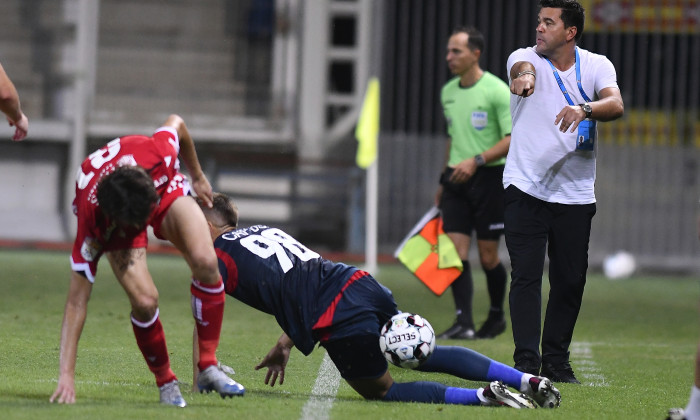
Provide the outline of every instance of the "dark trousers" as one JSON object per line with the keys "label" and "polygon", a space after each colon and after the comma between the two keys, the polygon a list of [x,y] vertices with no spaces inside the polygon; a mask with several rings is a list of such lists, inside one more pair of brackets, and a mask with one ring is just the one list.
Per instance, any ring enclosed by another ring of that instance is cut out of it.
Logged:
{"label": "dark trousers", "polygon": [[[588,265],[588,249],[592,219],[596,211],[596,204],[570,205],[546,202],[530,196],[511,185],[505,191],[505,238],[512,265],[512,276],[509,299],[512,328],[515,347],[514,358],[516,364],[520,362],[561,364],[569,361],[569,348],[582,301]],[[549,277],[550,289],[543,329],[541,329],[542,281],[546,249],[549,257]],[[538,351],[542,338],[542,354]]]}

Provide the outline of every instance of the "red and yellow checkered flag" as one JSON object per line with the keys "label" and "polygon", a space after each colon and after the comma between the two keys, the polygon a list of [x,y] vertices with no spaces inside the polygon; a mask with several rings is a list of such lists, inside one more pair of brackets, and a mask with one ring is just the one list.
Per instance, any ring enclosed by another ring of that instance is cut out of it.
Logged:
{"label": "red and yellow checkered flag", "polygon": [[442,220],[438,209],[433,206],[416,225],[395,252],[394,256],[400,260],[404,265],[436,295],[441,295],[461,273],[463,268],[461,260],[451,240],[445,233],[442,226]]}

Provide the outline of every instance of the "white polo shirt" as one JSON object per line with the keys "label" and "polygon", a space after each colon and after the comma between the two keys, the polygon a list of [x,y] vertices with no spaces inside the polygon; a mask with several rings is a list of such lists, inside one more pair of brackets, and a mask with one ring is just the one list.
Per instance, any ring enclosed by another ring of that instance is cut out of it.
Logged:
{"label": "white polo shirt", "polygon": [[[511,142],[503,176],[504,189],[512,184],[522,191],[544,201],[565,204],[589,204],[595,202],[594,188],[596,168],[597,139],[593,151],[576,150],[577,133],[562,133],[554,123],[556,115],[568,104],[546,59],[537,53],[534,46],[514,51],[508,58],[507,67],[509,77],[512,66],[517,62],[526,61],[533,64],[537,73],[534,93],[526,98],[511,94],[510,105],[513,125],[511,135]],[[582,87],[591,100],[597,100],[602,89],[611,87],[618,88],[615,68],[607,57],[579,48]],[[586,102],[577,87],[575,64],[569,69],[558,72],[571,99],[577,104]]]}

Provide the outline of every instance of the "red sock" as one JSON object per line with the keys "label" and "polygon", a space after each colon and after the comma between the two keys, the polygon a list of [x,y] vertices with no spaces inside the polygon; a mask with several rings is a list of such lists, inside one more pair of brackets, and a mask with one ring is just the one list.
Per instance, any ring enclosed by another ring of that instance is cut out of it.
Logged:
{"label": "red sock", "polygon": [[203,284],[193,278],[191,287],[193,315],[195,319],[198,336],[198,341],[200,352],[200,358],[198,364],[199,369],[203,370],[209,366],[217,364],[216,352],[219,342],[224,309],[225,295],[223,283],[220,278],[219,283],[213,286]]}
{"label": "red sock", "polygon": [[177,379],[170,366],[169,358],[163,328],[158,315],[158,308],[153,319],[147,322],[141,322],[131,317],[132,325],[136,340],[150,370],[155,374],[157,386],[159,387],[166,383],[170,382]]}

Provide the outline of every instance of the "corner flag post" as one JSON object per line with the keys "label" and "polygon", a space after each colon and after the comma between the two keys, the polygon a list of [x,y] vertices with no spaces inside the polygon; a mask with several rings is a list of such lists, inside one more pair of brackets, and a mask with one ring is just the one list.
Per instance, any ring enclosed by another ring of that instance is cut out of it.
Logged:
{"label": "corner flag post", "polygon": [[377,162],[378,150],[378,138],[380,126],[380,87],[378,78],[372,77],[369,81],[355,134],[358,141],[358,149],[356,157],[356,162],[359,167],[367,170],[366,183],[365,214],[365,270],[369,272],[376,272],[377,266],[377,255],[378,183],[378,166]]}

